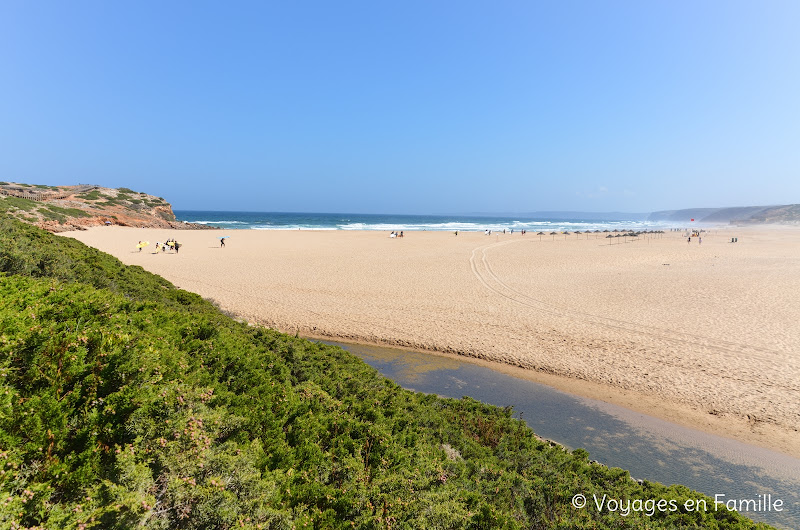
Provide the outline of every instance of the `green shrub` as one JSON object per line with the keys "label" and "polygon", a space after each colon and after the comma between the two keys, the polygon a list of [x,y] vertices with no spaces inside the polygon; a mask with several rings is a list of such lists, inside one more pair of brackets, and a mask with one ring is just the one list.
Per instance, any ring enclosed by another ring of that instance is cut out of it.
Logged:
{"label": "green shrub", "polygon": [[59,223],[63,223],[67,218],[62,214],[52,210],[48,207],[38,207],[36,210],[37,213],[46,219],[58,221]]}
{"label": "green shrub", "polygon": [[6,196],[1,199],[0,203],[5,205],[20,209],[20,210],[29,211],[33,210],[37,207],[37,203],[35,201],[11,196]]}
{"label": "green shrub", "polygon": [[48,209],[56,214],[69,217],[90,217],[93,215],[89,213],[77,208],[64,208],[53,205],[48,205],[47,208]]}
{"label": "green shrub", "polygon": [[93,201],[97,200],[101,198],[101,194],[98,190],[93,190],[88,192],[76,195],[76,197],[84,200]]}

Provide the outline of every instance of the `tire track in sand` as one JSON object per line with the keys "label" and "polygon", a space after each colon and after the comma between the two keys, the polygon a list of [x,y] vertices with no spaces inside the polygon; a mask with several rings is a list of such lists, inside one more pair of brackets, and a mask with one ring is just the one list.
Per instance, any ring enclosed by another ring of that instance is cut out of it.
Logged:
{"label": "tire track in sand", "polygon": [[751,358],[772,362],[780,352],[767,348],[752,346],[735,342],[710,338],[690,333],[660,328],[656,326],[598,315],[553,304],[535,298],[508,285],[493,271],[487,254],[489,250],[521,241],[517,240],[485,244],[473,249],[469,260],[472,272],[481,284],[492,292],[517,304],[528,307],[538,312],[622,331],[633,334],[656,338],[670,342],[712,349],[720,352],[738,354],[746,354]]}

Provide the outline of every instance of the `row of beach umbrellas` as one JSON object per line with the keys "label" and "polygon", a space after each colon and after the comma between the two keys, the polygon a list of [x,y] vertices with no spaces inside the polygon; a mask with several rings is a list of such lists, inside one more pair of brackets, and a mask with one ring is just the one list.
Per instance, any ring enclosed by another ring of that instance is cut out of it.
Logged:
{"label": "row of beach umbrellas", "polygon": [[[618,229],[610,230],[607,229],[603,230],[593,230],[595,231],[588,230],[584,232],[580,231],[571,232],[567,231],[561,232],[566,236],[574,233],[576,235],[585,233],[589,234],[593,233],[597,234],[602,233],[617,233],[617,235],[609,235],[605,237],[637,237],[643,234],[661,234],[665,232],[662,230],[628,231],[621,231]],[[541,231],[536,234],[540,236],[547,235],[555,236],[559,234],[559,232],[554,231],[547,234]]]}

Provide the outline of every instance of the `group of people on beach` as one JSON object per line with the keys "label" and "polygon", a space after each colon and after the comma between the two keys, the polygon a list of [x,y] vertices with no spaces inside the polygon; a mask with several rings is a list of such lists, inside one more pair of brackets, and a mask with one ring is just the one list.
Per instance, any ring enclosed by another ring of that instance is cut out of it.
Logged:
{"label": "group of people on beach", "polygon": [[[163,252],[166,253],[168,249],[173,249],[177,255],[181,244],[174,239],[170,238],[164,242],[156,242],[155,247],[155,253]],[[140,240],[138,245],[140,253],[143,246],[144,246]]]}
{"label": "group of people on beach", "polygon": [[[490,229],[486,229],[485,231],[485,235],[490,235],[492,234],[492,230]],[[524,229],[519,232],[523,235],[525,235],[526,231]],[[513,227],[511,230],[510,228],[510,234],[513,235],[514,231]],[[506,229],[503,229],[502,233],[506,235]]]}
{"label": "group of people on beach", "polygon": [[702,244],[702,232],[704,232],[704,230],[692,230],[689,234],[687,238],[687,242],[690,244],[693,237],[696,237],[698,240],[698,244]]}
{"label": "group of people on beach", "polygon": [[400,237],[400,238],[404,237],[404,235],[403,231],[398,232],[394,231],[392,232],[391,232],[389,237],[392,238],[396,238]]}

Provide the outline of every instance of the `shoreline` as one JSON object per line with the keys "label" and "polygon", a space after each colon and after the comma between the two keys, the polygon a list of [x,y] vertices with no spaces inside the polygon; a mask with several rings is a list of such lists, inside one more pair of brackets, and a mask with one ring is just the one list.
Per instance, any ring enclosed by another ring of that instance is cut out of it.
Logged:
{"label": "shoreline", "polygon": [[[731,227],[704,234],[702,246],[688,243],[678,234],[610,246],[600,238],[517,236],[438,232],[409,232],[403,240],[390,240],[385,233],[349,231],[235,231],[224,250],[218,249],[214,232],[195,231],[176,234],[183,244],[180,255],[155,255],[131,251],[137,239],[162,240],[175,235],[166,230],[105,227],[65,234],[164,277],[175,285],[215,301],[223,309],[247,321],[305,337],[403,348],[476,362],[580,396],[599,399],[672,422],[800,457],[798,434],[800,423],[800,330],[792,301],[799,297],[800,230]],[[728,244],[732,232],[744,241]]]}
{"label": "shoreline", "polygon": [[[571,395],[606,402],[639,413],[707,433],[739,441],[754,446],[774,451],[800,459],[800,449],[797,442],[798,433],[780,428],[771,424],[758,424],[758,431],[753,431],[754,424],[734,416],[710,415],[704,411],[678,403],[670,403],[670,408],[665,409],[661,398],[598,383],[529,369],[505,363],[449,352],[408,348],[393,344],[353,340],[337,336],[299,334],[299,337],[311,340],[325,340],[357,345],[376,346],[402,351],[406,350],[471,363],[501,373],[548,386]],[[288,330],[276,330],[289,334]]]}

